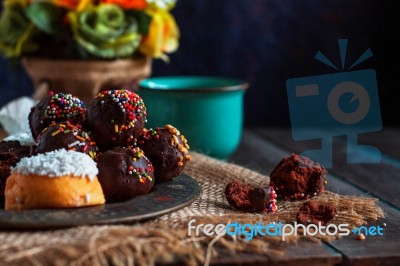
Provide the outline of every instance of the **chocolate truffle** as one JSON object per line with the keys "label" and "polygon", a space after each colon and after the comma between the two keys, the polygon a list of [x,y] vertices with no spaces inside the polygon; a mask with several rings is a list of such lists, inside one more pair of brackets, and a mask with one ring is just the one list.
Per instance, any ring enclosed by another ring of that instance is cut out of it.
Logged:
{"label": "chocolate truffle", "polygon": [[184,168],[187,161],[190,161],[190,156],[188,152],[189,147],[185,138],[177,129],[170,125],[166,125],[163,129],[158,127],[154,129],[144,130],[137,143],[140,148],[142,148],[147,157],[148,157],[154,166],[155,172],[156,183],[172,180],[173,177],[180,175]]}
{"label": "chocolate truffle", "polygon": [[276,205],[276,195],[274,190],[272,187],[260,188],[254,188],[248,185],[235,180],[227,185],[225,191],[225,195],[228,202],[232,207],[239,210],[248,211],[254,211],[275,212],[277,208]]}
{"label": "chocolate truffle", "polygon": [[300,208],[298,213],[297,216],[297,222],[305,225],[312,224],[318,225],[318,223],[321,223],[321,225],[325,225],[335,217],[336,211],[336,207],[323,204],[319,204],[313,201],[309,201],[304,203],[302,207]]}
{"label": "chocolate truffle", "polygon": [[270,173],[271,180],[270,185],[274,187],[280,198],[294,200],[305,199],[316,195],[319,193],[324,191],[324,185],[326,181],[325,177],[327,172],[326,169],[319,164],[306,157],[295,154],[281,160],[274,170]]}
{"label": "chocolate truffle", "polygon": [[32,153],[35,154],[45,153],[59,149],[63,149],[86,153],[93,159],[95,159],[97,148],[96,143],[91,139],[90,134],[82,130],[80,125],[74,125],[68,122],[63,123],[52,123],[49,127],[45,128],[39,136],[36,147],[32,148]]}
{"label": "chocolate truffle", "polygon": [[9,176],[11,172],[11,167],[13,167],[19,162],[21,158],[30,156],[30,146],[22,146],[19,141],[1,141],[0,144],[0,203],[4,198],[4,193],[6,181]]}
{"label": "chocolate truffle", "polygon": [[96,159],[99,172],[98,177],[103,189],[107,203],[127,200],[137,196],[149,193],[154,184],[154,169],[148,158],[144,154],[140,148],[136,147],[132,149],[128,148],[117,148],[99,154]]}
{"label": "chocolate truffle", "polygon": [[86,113],[86,108],[84,104],[81,100],[74,96],[70,94],[59,93],[53,94],[55,93],[50,92],[48,97],[43,99],[34,107],[32,107],[28,117],[30,127],[33,138],[36,140],[40,133],[53,122],[63,122],[68,121],[74,124],[78,123],[82,123],[85,119]]}
{"label": "chocolate truffle", "polygon": [[127,90],[106,90],[99,93],[97,97],[92,100],[88,108],[87,120],[87,124],[93,133],[94,138],[100,150],[105,151],[117,147],[124,147],[135,146],[136,141],[144,127],[147,115],[145,106],[142,99],[138,95],[131,91]]}

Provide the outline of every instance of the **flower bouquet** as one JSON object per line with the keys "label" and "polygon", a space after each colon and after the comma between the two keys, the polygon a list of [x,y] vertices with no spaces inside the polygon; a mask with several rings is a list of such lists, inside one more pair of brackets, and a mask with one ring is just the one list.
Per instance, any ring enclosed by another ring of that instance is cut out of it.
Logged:
{"label": "flower bouquet", "polygon": [[87,101],[95,95],[101,87],[125,84],[132,84],[149,75],[151,71],[151,58],[158,58],[168,61],[167,54],[177,50],[179,42],[179,31],[176,23],[170,11],[175,5],[176,0],[4,0],[0,22],[0,55],[10,58],[23,58],[23,63],[37,90],[42,87],[44,80],[47,89],[72,93]]}
{"label": "flower bouquet", "polygon": [[40,0],[5,0],[0,20],[0,53],[7,57],[31,56],[68,59],[90,59],[94,58],[111,59],[131,57],[140,54],[156,58],[167,59],[166,53],[171,53],[177,49],[179,33],[178,28],[173,17],[169,12],[175,4],[175,0]]}

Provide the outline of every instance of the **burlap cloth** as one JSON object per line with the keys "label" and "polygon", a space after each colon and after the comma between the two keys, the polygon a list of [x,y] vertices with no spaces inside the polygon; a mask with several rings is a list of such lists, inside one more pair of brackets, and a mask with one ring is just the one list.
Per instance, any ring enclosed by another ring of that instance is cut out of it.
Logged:
{"label": "burlap cloth", "polygon": [[[284,254],[276,244],[282,240],[278,237],[258,237],[248,241],[239,237],[221,236],[207,237],[203,235],[188,237],[187,222],[196,217],[196,224],[205,223],[225,223],[234,221],[253,224],[261,220],[265,224],[273,222],[291,223],[295,221],[297,212],[303,202],[278,202],[278,210],[276,214],[252,214],[239,212],[231,209],[226,200],[223,192],[227,183],[234,179],[238,179],[254,185],[266,185],[269,181],[269,177],[239,166],[219,161],[203,155],[192,153],[192,161],[187,165],[185,172],[197,180],[203,189],[199,198],[190,206],[144,223],[128,225],[84,226],[67,229],[46,231],[18,232],[8,232],[0,231],[0,265],[6,264],[15,265],[122,265],[151,265],[157,263],[171,263],[178,262],[191,265],[206,264],[222,250],[233,252],[243,251],[260,254],[271,254],[278,256]],[[383,217],[383,213],[377,204],[377,199],[363,197],[343,196],[329,192],[325,192],[313,200],[336,206],[337,214],[331,222],[335,224],[347,223],[351,226],[359,226],[373,220]],[[294,236],[285,241],[290,242],[296,241],[298,237]],[[318,241],[322,236],[307,239]]]}

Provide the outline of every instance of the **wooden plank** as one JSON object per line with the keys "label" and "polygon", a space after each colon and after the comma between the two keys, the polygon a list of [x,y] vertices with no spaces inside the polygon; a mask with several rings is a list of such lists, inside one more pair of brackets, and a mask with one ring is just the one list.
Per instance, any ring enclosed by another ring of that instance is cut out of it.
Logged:
{"label": "wooden plank", "polygon": [[[386,223],[387,225],[384,230],[384,236],[367,237],[365,241],[356,240],[353,235],[325,244],[341,253],[343,257],[342,263],[346,265],[374,265],[378,263],[385,265],[400,265],[400,234],[397,230],[399,227],[400,215],[399,211],[384,203],[380,203],[387,217],[369,225],[380,224]],[[270,173],[281,158],[290,154],[293,150],[283,149],[280,144],[276,145],[267,141],[259,134],[259,130],[255,131],[245,130],[244,135],[243,142],[236,153],[229,160],[245,166],[250,166],[254,169],[261,169],[263,173]],[[327,188],[328,190],[345,195],[360,195],[369,196],[367,191],[333,175],[328,175],[329,182]],[[279,135],[281,140],[292,139],[287,130],[278,131],[272,132],[271,135]],[[292,257],[293,261],[301,260],[301,256],[297,255]],[[289,251],[288,257],[292,256],[293,251]],[[269,258],[273,261],[269,264],[277,262],[273,258]],[[298,145],[293,142],[292,148]],[[315,262],[316,264],[322,261],[321,259]]]}
{"label": "wooden plank", "polygon": [[292,245],[282,244],[281,248],[285,252],[285,256],[270,255],[270,261],[269,265],[275,265],[298,266],[319,265],[323,266],[328,265],[338,265],[342,260],[342,255],[339,253],[332,250],[328,249],[324,243],[320,244],[315,243],[304,240],[300,240],[296,245]]}
{"label": "wooden plank", "polygon": [[[390,160],[384,157],[381,163],[377,164],[354,164],[346,163],[347,150],[344,138],[336,138],[334,142],[333,156],[334,164],[333,168],[329,169],[330,172],[344,179],[366,191],[367,191],[394,206],[400,209],[400,201],[399,186],[392,186],[399,183],[400,179],[400,162],[395,159]],[[257,129],[256,131],[259,136],[276,144],[284,149],[289,150],[296,153],[300,153],[308,149],[318,148],[320,145],[318,141],[295,141],[292,139],[290,129]],[[382,141],[379,148],[383,154],[389,149],[383,146]],[[394,136],[395,131],[391,131],[391,136]],[[371,141],[362,144],[372,144]],[[368,137],[373,140],[372,136]],[[375,133],[374,137],[378,136]],[[389,145],[390,141],[386,143]]]}
{"label": "wooden plank", "polygon": [[[384,228],[384,236],[369,236],[365,241],[356,240],[355,236],[351,235],[327,244],[341,253],[343,254],[343,265],[400,265],[400,232],[398,232],[398,228],[400,228],[400,212],[388,205],[382,202],[379,203],[385,214],[385,218],[380,220],[368,223],[367,227],[386,224]],[[328,176],[329,182],[328,190],[345,195],[349,195],[370,196],[367,192],[355,187],[350,184],[331,175]]]}
{"label": "wooden plank", "polygon": [[341,254],[333,250],[327,249],[326,246],[304,240],[300,240],[296,245],[284,243],[278,245],[272,245],[274,249],[278,249],[284,251],[284,255],[258,255],[245,253],[233,254],[225,252],[221,252],[218,257],[214,258],[212,261],[212,265],[247,265],[245,266],[254,265],[275,265],[298,266],[307,266],[311,265],[316,266],[324,266],[337,265],[341,262],[342,258]]}
{"label": "wooden plank", "polygon": [[210,264],[214,266],[220,266],[243,265],[250,266],[255,265],[253,266],[260,265],[268,265],[271,263],[269,258],[265,255],[259,255],[255,254],[243,253],[232,254],[225,250],[221,250],[217,248],[218,256],[212,259]]}
{"label": "wooden plank", "polygon": [[229,158],[229,162],[235,163],[243,166],[255,171],[265,174],[269,174],[283,157],[290,155],[290,152],[282,149],[276,146],[271,144],[263,139],[259,136],[249,130],[244,130],[241,143],[235,153]]}
{"label": "wooden plank", "polygon": [[[383,236],[366,236],[365,241],[357,240],[355,236],[353,235],[331,242],[330,245],[334,248],[342,253],[344,258],[343,260],[344,264],[357,266],[372,265],[400,265],[400,235],[398,230],[400,227],[400,215],[398,211],[391,208],[384,204],[381,205],[385,212],[385,219],[379,220],[368,224],[368,227],[380,225],[383,229]],[[386,223],[386,227],[382,227],[384,223]]]}
{"label": "wooden plank", "polygon": [[387,155],[392,157],[395,159],[400,159],[400,128],[388,127],[383,130],[379,132],[374,133],[362,134],[359,137],[361,143],[368,143],[378,148],[382,151]]}
{"label": "wooden plank", "polygon": [[[339,252],[343,255],[343,265],[400,265],[400,233],[397,231],[400,226],[400,212],[381,201],[380,205],[385,214],[385,218],[372,222],[368,223],[367,227],[380,225],[382,228],[384,223],[386,226],[383,230],[384,236],[367,236],[366,240],[362,241],[356,239],[356,236],[352,234],[327,244]],[[341,194],[360,195],[368,196],[362,191],[334,177],[330,176],[330,191],[336,191]]]}

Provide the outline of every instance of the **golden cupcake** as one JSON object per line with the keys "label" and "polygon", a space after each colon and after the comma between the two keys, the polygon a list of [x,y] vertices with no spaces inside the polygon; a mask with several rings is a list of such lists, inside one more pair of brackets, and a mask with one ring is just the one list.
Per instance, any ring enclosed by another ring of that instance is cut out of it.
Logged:
{"label": "golden cupcake", "polygon": [[56,208],[70,208],[97,205],[105,203],[104,195],[100,184],[97,178],[98,170],[95,163],[88,155],[78,152],[62,149],[22,159],[12,170],[11,174],[7,180],[5,191],[5,210],[12,210],[39,209]]}

